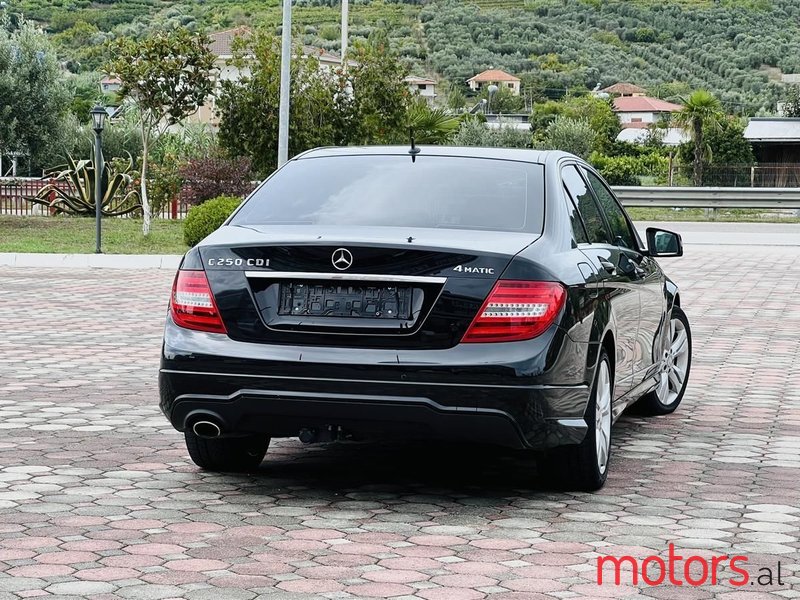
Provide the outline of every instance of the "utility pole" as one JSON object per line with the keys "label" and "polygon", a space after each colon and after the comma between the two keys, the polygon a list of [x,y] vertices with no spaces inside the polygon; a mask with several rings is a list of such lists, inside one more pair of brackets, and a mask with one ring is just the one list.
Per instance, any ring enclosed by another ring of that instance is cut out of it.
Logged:
{"label": "utility pole", "polygon": [[291,0],[283,0],[282,39],[281,49],[282,53],[281,60],[280,89],[279,118],[278,163],[279,168],[288,161],[289,122],[290,110],[290,94],[291,76],[290,71],[292,47],[292,38],[291,25],[292,21],[291,10]]}
{"label": "utility pole", "polygon": [[346,60],[346,55],[348,47],[349,21],[349,0],[341,0],[342,15],[341,30],[341,47],[342,69],[345,70],[347,65]]}

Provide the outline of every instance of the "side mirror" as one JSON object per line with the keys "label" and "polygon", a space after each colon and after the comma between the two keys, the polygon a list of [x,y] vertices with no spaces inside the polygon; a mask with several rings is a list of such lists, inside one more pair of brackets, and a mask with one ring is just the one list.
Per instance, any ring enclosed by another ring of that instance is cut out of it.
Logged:
{"label": "side mirror", "polygon": [[651,227],[646,230],[647,243],[649,255],[655,257],[679,257],[683,255],[683,249],[681,236],[679,234],[666,230]]}

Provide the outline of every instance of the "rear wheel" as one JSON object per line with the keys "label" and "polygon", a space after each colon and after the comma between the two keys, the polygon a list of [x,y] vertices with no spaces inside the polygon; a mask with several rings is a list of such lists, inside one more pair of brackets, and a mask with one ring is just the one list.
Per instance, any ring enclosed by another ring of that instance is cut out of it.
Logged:
{"label": "rear wheel", "polygon": [[602,487],[606,481],[611,449],[611,410],[613,394],[613,379],[611,375],[610,362],[606,353],[602,351],[599,359],[590,400],[586,410],[587,434],[580,444],[557,447],[545,453],[540,462],[540,469],[550,482],[562,489],[593,491]]}
{"label": "rear wheel", "polygon": [[674,412],[680,404],[686,390],[691,364],[692,340],[688,319],[680,307],[676,306],[672,309],[669,324],[669,345],[662,356],[658,377],[659,381],[657,386],[654,390],[643,397],[636,405],[642,413],[653,415],[665,415]]}
{"label": "rear wheel", "polygon": [[255,435],[251,436],[207,438],[201,437],[189,430],[185,432],[186,447],[193,462],[204,470],[228,472],[254,471],[264,459],[271,438]]}

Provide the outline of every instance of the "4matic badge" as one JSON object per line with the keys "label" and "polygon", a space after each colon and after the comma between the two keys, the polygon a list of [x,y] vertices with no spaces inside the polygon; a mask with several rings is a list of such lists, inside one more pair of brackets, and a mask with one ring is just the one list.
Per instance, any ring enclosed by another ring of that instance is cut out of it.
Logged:
{"label": "4matic badge", "polygon": [[452,269],[457,272],[470,273],[488,274],[493,275],[495,272],[494,268],[482,267],[472,267],[468,266],[458,265]]}

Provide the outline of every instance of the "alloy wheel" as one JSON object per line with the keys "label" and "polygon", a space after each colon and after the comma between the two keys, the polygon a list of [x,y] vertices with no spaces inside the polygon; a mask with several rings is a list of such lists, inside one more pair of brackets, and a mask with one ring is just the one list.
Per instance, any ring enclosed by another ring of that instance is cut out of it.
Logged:
{"label": "alloy wheel", "polygon": [[687,376],[689,356],[689,343],[685,325],[680,319],[672,318],[669,325],[669,345],[663,355],[659,384],[656,391],[659,401],[666,406],[673,404],[678,398],[683,388]]}
{"label": "alloy wheel", "polygon": [[607,469],[610,450],[611,416],[611,383],[608,362],[604,360],[600,362],[595,394],[595,433],[596,453],[598,470],[602,475]]}

